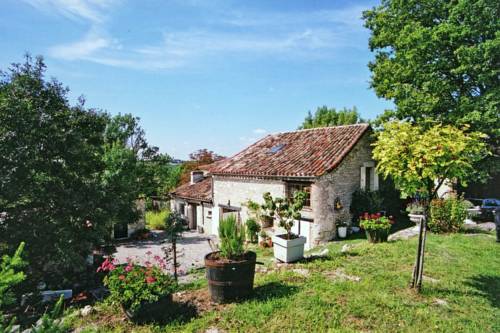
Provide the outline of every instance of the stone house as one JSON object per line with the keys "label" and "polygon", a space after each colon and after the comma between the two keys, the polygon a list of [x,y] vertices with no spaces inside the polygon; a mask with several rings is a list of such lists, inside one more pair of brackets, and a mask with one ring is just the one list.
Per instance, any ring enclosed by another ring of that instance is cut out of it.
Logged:
{"label": "stone house", "polygon": [[[209,234],[217,234],[219,220],[229,214],[235,214],[242,223],[248,218],[248,211],[244,205],[249,199],[261,203],[264,192],[270,192],[273,197],[281,197],[292,196],[294,192],[299,190],[307,193],[307,200],[300,221],[296,221],[293,231],[307,238],[306,249],[336,237],[335,219],[343,211],[349,211],[352,193],[360,188],[378,190],[378,178],[372,158],[370,137],[372,132],[368,124],[350,125],[294,131],[269,135],[233,156],[217,162],[192,173],[190,183],[180,186],[172,192],[171,208],[183,214],[188,220],[191,228]],[[266,232],[271,233],[282,232],[274,225]]]}

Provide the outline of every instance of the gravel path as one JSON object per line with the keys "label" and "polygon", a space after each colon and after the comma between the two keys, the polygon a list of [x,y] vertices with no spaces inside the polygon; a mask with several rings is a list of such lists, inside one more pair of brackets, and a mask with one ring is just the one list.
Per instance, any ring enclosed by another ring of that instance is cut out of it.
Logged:
{"label": "gravel path", "polygon": [[[180,264],[179,271],[184,274],[192,269],[199,268],[204,266],[204,256],[211,251],[207,239],[214,239],[213,237],[193,231],[188,231],[183,233],[183,237],[177,242],[177,250],[179,254],[178,260]],[[117,252],[113,256],[121,263],[125,263],[128,258],[134,258],[141,263],[145,262],[152,259],[156,255],[164,257],[163,247],[167,247],[171,245],[165,238],[164,232],[159,231],[153,231],[153,236],[151,239],[138,241],[128,241],[116,245]]]}

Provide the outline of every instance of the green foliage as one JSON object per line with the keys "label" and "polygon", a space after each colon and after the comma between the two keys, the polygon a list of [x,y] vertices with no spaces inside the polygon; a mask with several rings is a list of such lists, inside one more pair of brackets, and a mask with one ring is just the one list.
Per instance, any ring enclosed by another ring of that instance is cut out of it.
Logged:
{"label": "green foliage", "polygon": [[257,242],[257,234],[260,232],[261,228],[259,224],[257,223],[255,219],[251,218],[248,218],[246,222],[246,226],[247,238],[250,242],[255,243]]}
{"label": "green foliage", "polygon": [[406,122],[392,122],[385,124],[383,131],[379,132],[377,141],[374,145],[373,156],[378,161],[377,170],[385,177],[391,177],[402,192],[408,195],[413,195],[419,192],[427,197],[434,197],[439,186],[447,179],[455,179],[466,185],[468,180],[484,176],[484,171],[476,168],[477,163],[490,154],[483,140],[484,135],[476,132],[467,132],[449,125],[443,126],[437,125],[427,129],[417,125]]}
{"label": "green foliage", "polygon": [[393,222],[387,217],[383,216],[379,213],[372,214],[364,213],[360,218],[360,227],[365,230],[371,231],[371,230],[375,231],[382,230],[387,231],[390,229]]}
{"label": "green foliage", "polygon": [[307,115],[299,129],[305,129],[321,127],[326,127],[342,125],[346,125],[360,123],[365,122],[360,116],[355,105],[352,109],[344,108],[340,110],[336,110],[335,108],[329,108],[326,106],[321,106],[323,107],[318,107],[314,115],[309,111]]}
{"label": "green foliage", "polygon": [[80,99],[76,106],[69,105],[66,88],[56,80],[45,81],[45,65],[40,57],[35,60],[28,56],[25,63],[12,65],[8,72],[3,72],[0,84],[0,207],[5,216],[0,226],[0,238],[12,251],[22,240],[28,243],[24,255],[30,263],[30,273],[26,283],[35,283],[43,280],[51,287],[69,284],[72,279],[85,267],[85,258],[94,246],[100,242],[105,235],[109,235],[110,219],[106,191],[101,181],[104,172],[103,153],[103,135],[106,124],[106,115],[84,108],[84,100]]}
{"label": "green foliage", "polygon": [[355,221],[358,221],[359,217],[364,213],[367,212],[371,214],[380,212],[384,209],[383,204],[383,198],[378,191],[373,191],[358,189],[352,195],[350,210],[352,214]]}
{"label": "green foliage", "polygon": [[420,202],[413,202],[409,204],[408,204],[406,208],[406,211],[410,214],[424,215],[425,213],[425,206]]}
{"label": "green foliage", "polygon": [[185,231],[185,219],[177,212],[172,212],[168,214],[168,215],[165,219],[165,231],[169,238],[172,239],[176,239],[181,237],[183,232]]}
{"label": "green foliage", "polygon": [[69,331],[62,322],[60,318],[62,316],[64,308],[64,298],[62,295],[56,303],[53,310],[49,313],[44,314],[40,319],[41,321],[39,325],[34,326],[31,330],[32,333],[64,333]]}
{"label": "green foliage", "polygon": [[220,248],[219,248],[221,257],[228,259],[235,259],[243,255],[244,251],[244,239],[245,237],[243,228],[238,224],[235,215],[231,215],[221,220],[219,224],[219,230],[218,228],[220,243]]}
{"label": "green foliage", "polygon": [[22,282],[26,278],[25,273],[19,270],[26,266],[26,262],[22,258],[22,254],[24,250],[25,243],[23,241],[19,246],[15,252],[13,256],[3,255],[0,266],[0,311],[6,307],[15,303],[15,297],[12,288]]}
{"label": "green foliage", "polygon": [[371,84],[378,96],[394,101],[397,110],[388,111],[382,116],[382,121],[394,119],[413,121],[422,124],[428,121],[461,127],[469,124],[472,130],[487,134],[492,147],[499,147],[500,129],[499,99],[500,91],[500,19],[500,7],[497,0],[473,1],[453,1],[443,0],[409,1],[383,0],[379,6],[364,12],[365,26],[372,31],[369,43],[370,49],[375,52],[375,60],[368,65],[373,75]]}
{"label": "green foliage", "polygon": [[263,196],[265,202],[265,206],[267,210],[274,207],[274,211],[268,212],[269,216],[276,216],[279,221],[279,226],[283,228],[287,231],[287,239],[291,239],[293,236],[291,232],[295,220],[300,220],[301,216],[301,211],[304,206],[306,197],[306,193],[301,191],[297,191],[293,193],[293,198],[272,198],[271,194],[267,191]]}
{"label": "green foliage", "polygon": [[462,227],[467,216],[467,210],[469,207],[468,202],[459,197],[452,196],[445,199],[435,199],[431,201],[430,210],[430,219],[428,223],[428,227],[432,232],[439,233],[457,232]]}
{"label": "green foliage", "polygon": [[141,303],[145,303],[158,301],[162,297],[171,294],[178,288],[173,278],[162,271],[166,268],[163,258],[154,257],[155,264],[148,262],[146,266],[142,266],[130,260],[127,265],[115,266],[112,260],[107,259],[100,268],[103,271],[109,271],[108,275],[104,278],[104,283],[110,292],[110,300],[122,305],[133,312],[140,307]]}
{"label": "green foliage", "polygon": [[170,210],[166,209],[159,212],[149,211],[147,211],[145,216],[146,222],[147,227],[152,230],[164,230],[166,227],[166,221],[169,217],[171,214]]}

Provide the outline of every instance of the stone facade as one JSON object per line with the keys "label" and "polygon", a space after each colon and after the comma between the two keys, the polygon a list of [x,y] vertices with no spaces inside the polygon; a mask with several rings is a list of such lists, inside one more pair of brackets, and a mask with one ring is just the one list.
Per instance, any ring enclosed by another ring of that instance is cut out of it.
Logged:
{"label": "stone facade", "polygon": [[[352,193],[364,186],[369,178],[369,186],[372,191],[378,189],[378,177],[374,170],[374,164],[372,157],[369,134],[365,134],[361,139],[335,170],[318,178],[313,188],[312,205],[315,219],[314,228],[312,234],[314,244],[330,240],[336,237],[336,230],[334,222],[338,215],[344,210],[349,211]],[[341,210],[335,210],[334,204],[337,197],[343,207]]]}

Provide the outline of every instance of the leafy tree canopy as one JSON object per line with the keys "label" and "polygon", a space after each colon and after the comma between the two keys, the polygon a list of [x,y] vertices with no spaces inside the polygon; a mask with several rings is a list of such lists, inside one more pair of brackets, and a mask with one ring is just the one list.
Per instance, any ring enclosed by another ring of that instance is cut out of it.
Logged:
{"label": "leafy tree canopy", "polygon": [[381,117],[381,121],[394,119],[415,121],[430,127],[437,123],[448,124],[460,127],[467,124],[474,131],[479,131],[489,135],[489,142],[498,148],[500,129],[500,2],[496,0],[475,1],[463,0],[411,0],[407,1],[383,0],[381,5],[364,12],[365,26],[372,31],[369,43],[370,49],[375,52],[375,60],[368,65],[372,73],[371,84],[378,96],[394,101],[397,109],[388,111]]}
{"label": "leafy tree canopy", "polygon": [[360,116],[355,105],[352,109],[344,108],[340,110],[336,110],[335,108],[329,108],[326,106],[321,106],[323,107],[318,107],[314,115],[309,111],[307,115],[299,129],[306,129],[320,127],[326,127],[342,125],[346,125],[359,123],[366,122]]}
{"label": "leafy tree canopy", "polygon": [[190,182],[190,176],[192,171],[197,170],[200,166],[207,165],[225,158],[224,156],[216,154],[216,153],[207,149],[199,149],[189,155],[190,161],[184,162],[182,165],[182,173],[180,177],[180,184],[184,184]]}
{"label": "leafy tree canopy", "polygon": [[490,154],[483,139],[485,135],[479,132],[466,132],[450,125],[436,125],[428,129],[421,126],[413,125],[407,122],[392,122],[385,124],[384,131],[379,132],[376,143],[374,143],[373,155],[377,163],[377,169],[383,176],[392,178],[398,188],[408,195],[413,195],[420,193],[427,197],[434,197],[438,189],[446,179],[457,180],[466,185],[468,181],[485,176],[485,171],[479,170],[474,166]]}

